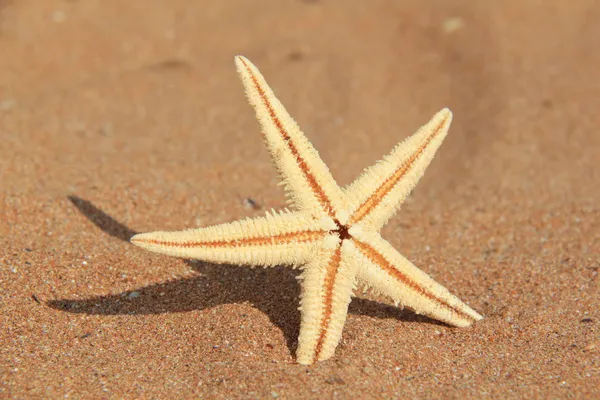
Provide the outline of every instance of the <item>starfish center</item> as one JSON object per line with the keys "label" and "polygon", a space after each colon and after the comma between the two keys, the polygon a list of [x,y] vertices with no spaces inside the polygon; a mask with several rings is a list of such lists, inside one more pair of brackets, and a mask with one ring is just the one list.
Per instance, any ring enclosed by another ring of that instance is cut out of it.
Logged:
{"label": "starfish center", "polygon": [[334,221],[336,225],[337,229],[336,229],[330,232],[335,233],[339,236],[339,238],[342,240],[350,239],[351,237],[350,233],[349,232],[349,227],[340,223],[339,220],[335,219]]}

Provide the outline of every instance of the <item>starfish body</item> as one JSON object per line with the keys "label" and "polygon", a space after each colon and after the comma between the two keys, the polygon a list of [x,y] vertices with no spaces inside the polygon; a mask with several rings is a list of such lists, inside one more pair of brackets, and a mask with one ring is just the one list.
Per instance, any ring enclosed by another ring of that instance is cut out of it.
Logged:
{"label": "starfish body", "polygon": [[331,358],[340,340],[350,301],[357,284],[362,284],[419,313],[461,328],[483,318],[405,258],[380,236],[379,231],[394,214],[419,180],[447,133],[452,117],[448,109],[441,110],[412,136],[400,143],[383,159],[368,169],[348,187],[340,188],[311,144],[274,94],[257,68],[246,58],[237,55],[235,62],[249,101],[254,108],[262,129],[263,138],[281,177],[293,209],[225,224],[176,232],[154,232],[135,235],[130,242],[148,250],[174,256],[228,264],[262,266],[289,265],[302,268],[301,281],[301,323],[296,357],[300,364],[309,364]]}

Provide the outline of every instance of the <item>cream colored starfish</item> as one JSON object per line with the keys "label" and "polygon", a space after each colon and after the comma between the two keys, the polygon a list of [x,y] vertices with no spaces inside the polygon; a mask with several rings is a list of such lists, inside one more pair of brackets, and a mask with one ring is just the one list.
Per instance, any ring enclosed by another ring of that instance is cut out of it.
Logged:
{"label": "cream colored starfish", "polygon": [[396,146],[389,155],[365,171],[354,183],[344,188],[339,187],[317,152],[276,97],[257,68],[246,58],[237,55],[235,62],[249,101],[255,109],[266,144],[282,178],[294,210],[268,214],[264,217],[241,220],[226,224],[175,232],[155,232],[135,235],[130,242],[148,250],[174,256],[227,264],[275,266],[281,264],[301,267],[301,322],[297,353],[298,363],[307,364],[331,358],[340,340],[350,300],[358,283],[369,286],[398,304],[435,319],[461,327],[483,318],[396,251],[379,233],[383,225],[391,218],[419,180],[447,133],[452,117],[449,109],[443,109],[413,135]]}

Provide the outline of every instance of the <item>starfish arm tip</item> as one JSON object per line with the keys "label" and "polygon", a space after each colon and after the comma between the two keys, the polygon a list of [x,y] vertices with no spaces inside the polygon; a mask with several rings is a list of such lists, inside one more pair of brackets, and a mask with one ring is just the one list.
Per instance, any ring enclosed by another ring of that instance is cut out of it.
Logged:
{"label": "starfish arm tip", "polygon": [[462,311],[466,314],[467,318],[461,317],[462,318],[457,318],[447,322],[451,325],[462,328],[471,326],[475,323],[481,321],[484,317],[468,306],[464,305],[464,309]]}
{"label": "starfish arm tip", "polygon": [[239,54],[234,57],[234,60],[238,73],[243,74],[247,73],[247,68],[250,67],[251,68],[255,66],[244,56]]}
{"label": "starfish arm tip", "polygon": [[141,247],[146,249],[150,249],[149,248],[147,241],[149,239],[149,235],[151,235],[151,233],[140,233],[133,235],[129,240],[129,242],[136,246]]}
{"label": "starfish arm tip", "polygon": [[444,120],[445,124],[449,126],[452,121],[453,117],[453,113],[452,112],[448,107],[445,107],[439,111],[433,118],[437,117],[443,120]]}
{"label": "starfish arm tip", "polygon": [[129,242],[133,244],[137,244],[137,242],[139,242],[141,234],[136,234],[131,237],[130,236]]}
{"label": "starfish arm tip", "polygon": [[305,366],[311,365],[314,363],[312,359],[303,357],[300,357],[296,360],[298,364],[303,365],[307,365]]}
{"label": "starfish arm tip", "polygon": [[473,309],[472,308],[465,305],[467,314],[469,315],[471,320],[469,324],[470,325],[483,319],[484,319],[484,316],[483,316]]}

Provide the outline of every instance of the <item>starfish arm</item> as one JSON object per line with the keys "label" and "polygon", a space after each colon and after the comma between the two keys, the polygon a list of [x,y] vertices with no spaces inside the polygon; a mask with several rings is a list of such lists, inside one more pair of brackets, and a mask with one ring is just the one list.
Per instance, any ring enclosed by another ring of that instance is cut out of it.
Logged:
{"label": "starfish arm", "polygon": [[301,316],[301,323],[298,341],[297,360],[300,364],[308,365],[318,361],[329,359],[333,354],[341,338],[343,328],[356,280],[356,270],[358,265],[355,261],[357,256],[356,248],[346,239],[341,244],[338,236],[332,235],[327,238],[325,245],[317,256],[305,265],[303,273],[299,277],[302,282],[302,290],[300,306]]}
{"label": "starfish arm", "polygon": [[469,307],[400,254],[385,240],[375,233],[360,234],[353,240],[360,256],[361,266],[358,271],[358,278],[360,282],[372,287],[377,291],[389,297],[395,302],[414,310],[418,314],[422,314],[458,327],[468,326],[483,317]]}
{"label": "starfish arm", "polygon": [[343,194],[319,155],[281,103],[276,97],[260,72],[249,60],[242,56],[236,56],[235,61],[238,73],[245,88],[247,97],[250,103],[254,108],[262,129],[263,136],[273,160],[283,180],[287,193],[291,198],[293,206],[297,209],[306,210],[312,214],[321,216],[326,215],[333,218],[340,207]]}
{"label": "starfish arm", "polygon": [[356,224],[360,223],[374,231],[379,230],[395,213],[405,199],[416,185],[433,158],[435,153],[446,135],[452,119],[452,113],[447,109],[443,109],[434,116],[427,124],[423,126],[413,135],[394,147],[391,153],[371,167],[366,169],[361,176],[344,190],[349,204],[350,216],[350,224]]}
{"label": "starfish arm", "polygon": [[150,251],[184,258],[197,259],[209,262],[239,265],[256,265],[273,266],[282,264],[301,265],[318,247],[328,231],[322,222],[309,217],[303,213],[291,213],[271,214],[267,213],[265,217],[252,218],[203,228],[172,232],[160,231],[135,235],[131,239],[132,243]]}

